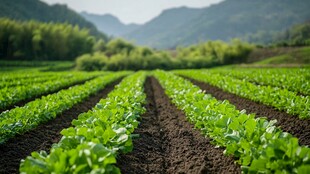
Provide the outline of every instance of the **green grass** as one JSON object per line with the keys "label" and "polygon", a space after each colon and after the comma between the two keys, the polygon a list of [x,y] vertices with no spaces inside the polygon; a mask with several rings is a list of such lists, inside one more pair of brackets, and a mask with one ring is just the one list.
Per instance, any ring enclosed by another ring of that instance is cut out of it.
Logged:
{"label": "green grass", "polygon": [[253,64],[260,65],[267,65],[272,64],[276,65],[283,64],[302,64],[300,65],[310,64],[310,47],[305,47],[300,49],[299,49],[286,54],[281,55],[268,58],[258,62],[256,62]]}
{"label": "green grass", "polygon": [[283,55],[277,56],[269,58],[266,59],[255,63],[256,64],[264,64],[262,65],[269,64],[284,64],[288,62],[292,62],[288,60],[290,60],[294,59],[293,57],[287,54],[285,54]]}
{"label": "green grass", "polygon": [[41,71],[68,71],[73,69],[74,67],[74,62],[72,61],[5,61],[1,60],[0,63],[0,71],[4,72],[11,71],[21,71],[25,70],[30,71],[28,70]]}

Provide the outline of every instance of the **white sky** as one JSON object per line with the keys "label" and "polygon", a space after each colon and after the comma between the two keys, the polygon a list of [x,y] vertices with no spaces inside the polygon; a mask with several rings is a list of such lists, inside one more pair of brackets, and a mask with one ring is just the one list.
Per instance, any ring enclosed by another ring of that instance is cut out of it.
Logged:
{"label": "white sky", "polygon": [[66,4],[72,9],[78,12],[85,11],[90,13],[99,14],[105,14],[109,13],[119,18],[122,22],[127,23],[144,23],[148,21],[161,13],[165,9],[176,7],[184,6],[191,7],[205,7],[223,0],[40,0],[51,4],[59,3],[62,4]]}

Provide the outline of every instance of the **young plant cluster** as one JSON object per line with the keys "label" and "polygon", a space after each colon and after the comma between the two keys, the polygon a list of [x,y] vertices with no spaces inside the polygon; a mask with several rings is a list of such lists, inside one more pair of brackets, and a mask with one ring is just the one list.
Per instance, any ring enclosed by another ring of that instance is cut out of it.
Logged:
{"label": "young plant cluster", "polygon": [[[3,83],[7,81],[11,81],[25,79],[25,80],[31,78],[46,77],[61,74],[66,73],[64,72],[41,72],[29,70],[25,71],[22,71],[22,73],[18,72],[20,71],[8,72],[1,72],[0,81],[2,83]],[[0,63],[2,62],[1,60]]]}
{"label": "young plant cluster", "polygon": [[277,87],[265,86],[256,85],[245,80],[241,80],[227,76],[225,76],[207,71],[195,70],[186,70],[182,71],[176,71],[176,73],[199,81],[206,82],[210,84],[218,87],[224,90],[242,97],[274,107],[280,110],[283,110],[290,114],[294,115],[298,115],[301,119],[310,118],[310,100],[309,96],[301,96],[297,94],[286,89],[281,89]]}
{"label": "young plant cluster", "polygon": [[157,71],[154,74],[164,88],[166,93],[171,99],[174,104],[184,111],[189,121],[194,124],[196,128],[200,129],[205,135],[213,139],[217,145],[221,146],[226,148],[225,153],[233,156],[239,159],[238,163],[242,165],[243,172],[248,173],[307,173],[310,169],[310,148],[299,146],[298,139],[294,137],[290,134],[283,131],[274,125],[276,121],[269,121],[265,118],[255,118],[255,114],[246,114],[245,111],[239,111],[227,101],[218,101],[210,95],[206,94],[200,89],[188,81],[171,73],[167,73],[163,71]]}
{"label": "young plant cluster", "polygon": [[33,85],[37,83],[42,83],[48,81],[54,81],[61,78],[71,78],[72,76],[72,74],[64,74],[60,75],[61,74],[57,75],[53,75],[45,77],[36,77],[29,79],[14,79],[7,81],[2,81],[0,84],[0,89],[4,88],[8,88],[22,86],[26,84],[29,85]]}
{"label": "young plant cluster", "polygon": [[[5,87],[0,89],[0,109],[4,109],[21,101],[25,100],[45,94],[49,93],[54,92],[65,87],[73,85],[91,79],[100,75],[102,75],[105,73],[99,73],[94,72],[96,73],[76,73],[59,75],[55,78],[47,76],[45,78],[50,80],[40,83],[33,83],[33,78],[28,78],[24,80],[21,80],[22,84],[15,86],[11,86]],[[3,83],[11,83],[7,81]],[[19,81],[17,80],[12,80],[15,81]]]}
{"label": "young plant cluster", "polygon": [[84,84],[75,86],[65,90],[62,90],[54,94],[48,95],[41,98],[28,103],[22,107],[17,107],[11,110],[1,113],[0,116],[1,120],[0,125],[0,144],[4,143],[8,139],[16,135],[37,127],[40,124],[56,117],[56,116],[64,111],[69,109],[76,104],[82,101],[88,97],[92,94],[94,94],[105,87],[108,84],[116,80],[125,75],[129,75],[129,72],[118,72],[120,73],[115,73],[104,76],[101,76],[89,81]]}
{"label": "young plant cluster", "polygon": [[211,72],[219,73],[223,75],[225,75],[232,76],[236,78],[241,79],[261,85],[268,85],[273,87],[277,87],[290,90],[290,91],[298,93],[305,95],[310,95],[310,80],[309,82],[310,75],[310,71],[307,69],[291,69],[293,68],[287,69],[262,69],[264,70],[258,69],[251,69],[245,68],[247,69],[241,69],[236,70],[230,69],[218,69]]}
{"label": "young plant cluster", "polygon": [[80,114],[77,120],[72,121],[73,127],[65,129],[61,132],[63,136],[59,143],[54,144],[49,154],[43,151],[39,152],[34,152],[21,163],[20,168],[20,173],[76,173],[120,173],[119,169],[114,165],[116,162],[116,155],[120,152],[127,152],[131,151],[133,147],[132,143],[133,131],[137,127],[139,122],[137,120],[141,114],[145,112],[144,104],[146,99],[143,86],[146,76],[146,72],[139,72],[127,77],[110,93],[106,99],[102,99],[94,108],[86,113]]}
{"label": "young plant cluster", "polygon": [[27,84],[32,84],[49,81],[50,80],[56,80],[61,76],[65,78],[69,78],[74,75],[70,72],[55,72],[51,73],[37,72],[31,71],[29,72],[22,72],[24,73],[16,72],[12,72],[6,73],[8,72],[3,72],[1,73],[0,82],[0,89],[3,88],[7,87],[19,86]]}

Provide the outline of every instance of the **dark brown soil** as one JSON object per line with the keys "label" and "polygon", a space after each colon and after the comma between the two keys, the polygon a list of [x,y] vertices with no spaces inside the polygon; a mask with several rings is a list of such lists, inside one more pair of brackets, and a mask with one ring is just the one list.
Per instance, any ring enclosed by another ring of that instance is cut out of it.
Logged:
{"label": "dark brown soil", "polygon": [[249,113],[255,113],[257,117],[267,117],[269,121],[275,119],[278,121],[276,125],[281,127],[281,129],[285,131],[290,133],[299,139],[299,143],[302,145],[310,145],[310,119],[306,120],[302,120],[297,116],[293,116],[286,113],[287,112],[280,111],[272,107],[252,101],[248,99],[237,96],[237,95],[226,92],[219,88],[208,84],[191,79],[189,79],[192,83],[198,86],[207,93],[212,95],[214,97],[219,100],[228,100],[231,104],[235,105],[238,110],[242,110],[244,109]]}
{"label": "dark brown soil", "polygon": [[46,95],[55,93],[61,90],[64,90],[69,88],[73,86],[84,84],[85,82],[93,79],[97,77],[92,77],[94,78],[90,78],[86,80],[79,81],[64,87],[48,92],[38,95],[35,96],[31,98],[20,101],[12,105],[7,107],[4,109],[0,109],[0,113],[7,110],[10,110],[16,107],[21,107],[28,103],[29,102]]}
{"label": "dark brown soil", "polygon": [[132,173],[138,174],[153,173],[168,173],[172,174],[179,173],[193,173],[197,174],[202,173],[241,173],[240,166],[236,165],[233,158],[224,156],[222,148],[216,148],[211,144],[211,140],[200,134],[200,132],[194,129],[193,125],[186,121],[184,113],[173,105],[165,94],[163,89],[155,78],[152,77],[147,79],[145,86],[147,97],[146,113],[142,115],[142,121],[134,133],[140,134],[140,138],[133,140],[134,149],[131,153],[119,156],[118,161],[118,165],[123,173],[129,174]]}
{"label": "dark brown soil", "polygon": [[118,80],[108,85],[104,89],[100,91],[95,95],[89,97],[88,99],[81,103],[76,105],[72,108],[66,111],[59,115],[54,119],[46,123],[42,124],[38,127],[22,135],[19,135],[10,140],[6,143],[0,146],[0,155],[1,153],[0,162],[0,174],[6,174],[18,173],[20,161],[30,155],[34,151],[38,151],[42,150],[49,151],[53,143],[57,143],[61,138],[60,131],[66,128],[71,126],[71,120],[76,119],[79,114],[87,111],[94,107],[100,100],[100,99],[105,98],[110,91],[113,90],[114,86],[120,82],[120,80]]}

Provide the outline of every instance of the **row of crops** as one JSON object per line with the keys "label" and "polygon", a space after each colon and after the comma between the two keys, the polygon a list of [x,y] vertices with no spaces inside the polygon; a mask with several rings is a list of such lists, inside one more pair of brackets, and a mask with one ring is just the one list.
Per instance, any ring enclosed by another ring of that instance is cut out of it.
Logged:
{"label": "row of crops", "polygon": [[74,105],[82,101],[88,97],[92,94],[94,94],[105,87],[105,85],[114,81],[127,74],[127,72],[121,72],[117,73],[114,73],[110,75],[100,76],[81,85],[77,85],[50,95],[45,96],[40,99],[35,100],[28,103],[22,107],[17,107],[8,111],[1,113],[0,116],[1,120],[0,125],[0,143],[5,142],[9,138],[15,135],[15,134],[19,134],[38,126],[40,123],[45,122],[56,117],[60,113],[70,108]]}
{"label": "row of crops", "polygon": [[[298,144],[298,139],[286,132],[282,132],[280,128],[274,126],[274,121],[269,121],[263,118],[255,118],[254,114],[245,114],[245,112],[236,110],[235,107],[226,101],[218,101],[211,96],[206,94],[188,81],[172,74],[161,72],[157,72],[156,76],[159,80],[161,84],[166,90],[167,94],[177,106],[185,112],[190,122],[194,124],[198,128],[205,134],[213,139],[218,145],[226,148],[225,153],[234,156],[238,158],[244,172],[254,172],[267,173],[271,171],[277,173],[303,173],[310,170],[310,158],[309,160],[310,150],[308,147],[300,147]],[[194,76],[195,70],[189,73]],[[181,71],[177,73],[183,74]],[[218,82],[216,78],[214,81]]]}
{"label": "row of crops", "polygon": [[306,69],[266,69],[268,70],[262,69],[245,69],[233,70],[225,69],[221,69],[219,70],[213,70],[212,72],[221,74],[222,75],[226,75],[228,74],[233,77],[239,79],[243,79],[250,82],[255,83],[259,85],[264,85],[286,89],[291,90],[289,91],[300,93],[298,94],[309,95],[310,93],[310,71]]}
{"label": "row of crops", "polygon": [[81,73],[77,72],[73,73],[63,73],[51,74],[49,73],[42,75],[40,73],[36,73],[28,75],[17,75],[15,74],[3,75],[1,79],[0,92],[0,109],[5,109],[9,106],[13,105],[21,101],[29,99],[40,96],[40,95],[49,93],[54,92],[66,87],[76,84],[84,82],[88,80],[103,74],[101,72],[93,73]]}
{"label": "row of crops", "polygon": [[126,78],[118,85],[114,91],[109,94],[107,98],[102,100],[89,112],[81,114],[78,119],[72,122],[73,127],[66,129],[61,132],[63,136],[60,142],[52,147],[50,155],[45,152],[37,153],[33,153],[32,157],[28,157],[21,165],[20,171],[27,173],[86,173],[90,172],[95,173],[119,173],[119,169],[112,165],[116,163],[116,154],[120,152],[128,152],[132,150],[132,133],[138,125],[137,118],[145,111],[143,107],[145,96],[143,92],[143,85],[145,78],[145,73],[140,72]]}
{"label": "row of crops", "polygon": [[[224,70],[207,71],[205,70],[197,70],[175,71],[175,73],[200,81],[205,82],[220,88],[226,91],[254,101],[268,105],[284,111],[292,115],[296,115],[302,118],[310,118],[310,99],[308,95],[300,95],[299,92],[306,94],[310,87],[310,81],[309,70],[271,70],[267,71],[246,69],[247,70],[239,71],[233,70],[229,71],[224,69]],[[290,87],[281,86],[282,81],[287,84],[291,84]],[[255,81],[251,77],[257,77],[255,82],[259,84],[257,85],[251,81]],[[237,74],[242,74],[238,78],[233,78]],[[271,72],[274,76],[269,76]],[[296,84],[300,84],[300,86],[294,86]],[[268,82],[268,85],[262,85]],[[305,90],[301,89],[305,87]]]}
{"label": "row of crops", "polygon": [[[305,70],[272,69],[265,71],[250,69],[240,71],[234,70],[218,69],[214,70],[187,70],[168,72],[163,71],[141,72],[134,73],[130,72],[119,72],[115,73],[109,72],[92,73],[70,72],[52,74],[48,73],[28,74],[6,74],[1,77],[2,82],[0,90],[0,95],[4,96],[9,95],[11,89],[32,89],[32,95],[27,95],[29,99],[46,93],[50,94],[29,102],[23,106],[0,113],[0,144],[4,144],[8,140],[19,134],[29,131],[41,124],[53,118],[101,90],[107,85],[121,78],[125,77],[105,99],[100,100],[94,108],[85,113],[81,113],[76,120],[72,120],[72,126],[61,131],[62,139],[48,151],[34,152],[20,163],[20,172],[25,173],[121,173],[116,164],[118,155],[132,151],[133,147],[132,139],[138,137],[133,132],[139,125],[140,117],[145,111],[146,94],[143,87],[147,76],[155,76],[173,103],[186,114],[187,120],[205,135],[213,139],[215,145],[225,148],[225,154],[236,158],[244,173],[308,173],[310,169],[310,149],[306,146],[300,146],[297,138],[277,127],[274,120],[268,120],[264,118],[256,118],[254,114],[247,114],[244,110],[240,111],[227,101],[219,101],[199,88],[183,77],[189,78],[208,83],[229,92],[278,109],[303,119],[310,118],[310,103],[308,95],[309,71]],[[13,100],[9,103],[1,105],[3,109],[19,101],[26,99],[21,92],[7,97]],[[63,87],[76,84],[78,82],[85,82],[51,94]],[[303,84],[303,87],[286,82],[289,78],[294,83]],[[5,103],[7,98],[0,96],[0,102]],[[285,85],[281,85],[281,81],[285,81]],[[56,85],[64,83],[61,87]]]}

